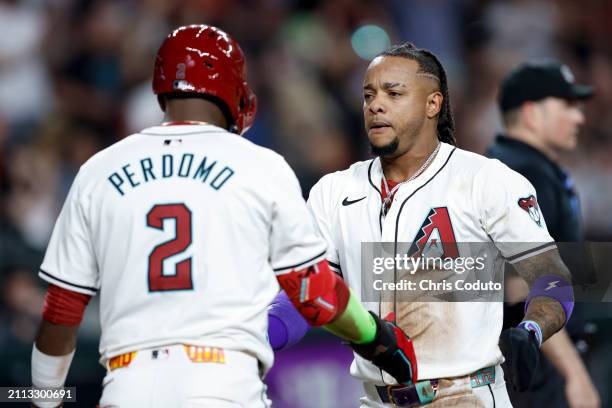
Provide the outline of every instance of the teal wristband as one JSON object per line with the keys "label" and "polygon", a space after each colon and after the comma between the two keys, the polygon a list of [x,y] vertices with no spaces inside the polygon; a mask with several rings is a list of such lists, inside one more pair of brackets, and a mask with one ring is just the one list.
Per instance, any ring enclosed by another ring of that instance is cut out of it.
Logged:
{"label": "teal wristband", "polygon": [[534,333],[536,338],[538,342],[538,348],[541,348],[542,342],[542,332],[540,327],[538,323],[532,320],[526,320],[521,322],[518,326],[528,331],[530,331]]}

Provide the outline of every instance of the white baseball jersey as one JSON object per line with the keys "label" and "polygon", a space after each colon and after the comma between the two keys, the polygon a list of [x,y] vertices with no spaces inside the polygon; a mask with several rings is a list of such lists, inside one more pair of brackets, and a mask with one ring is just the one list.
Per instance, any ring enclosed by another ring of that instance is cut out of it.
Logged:
{"label": "white baseball jersey", "polygon": [[[471,243],[493,242],[505,259],[514,262],[547,250],[554,245],[537,207],[535,190],[526,179],[500,162],[444,144],[427,169],[415,179],[400,186],[386,217],[381,216],[381,190],[382,170],[379,158],[356,163],[346,170],[326,175],[311,190],[308,201],[321,233],[328,242],[327,258],[333,268],[340,273],[358,296],[362,293],[361,242],[414,242],[427,239],[435,234],[444,242]],[[420,379],[451,377],[470,374],[479,369],[499,363],[503,360],[498,344],[502,323],[503,306],[501,302],[406,302],[397,305],[397,323],[414,341]],[[392,378],[357,355],[350,372],[361,379],[379,384],[394,382]],[[363,302],[370,310],[385,315],[378,302]]]}
{"label": "white baseball jersey", "polygon": [[102,332],[100,344],[101,363],[115,355],[144,348],[177,343],[223,347],[255,354],[267,369],[272,363],[273,355],[267,340],[267,307],[279,290],[276,275],[309,266],[325,258],[326,244],[319,236],[302,196],[297,178],[282,157],[243,138],[211,125],[152,126],[98,153],[82,166],[72,186],[55,227],[40,272],[41,277],[51,283],[76,292],[93,295],[100,293],[100,316]]}

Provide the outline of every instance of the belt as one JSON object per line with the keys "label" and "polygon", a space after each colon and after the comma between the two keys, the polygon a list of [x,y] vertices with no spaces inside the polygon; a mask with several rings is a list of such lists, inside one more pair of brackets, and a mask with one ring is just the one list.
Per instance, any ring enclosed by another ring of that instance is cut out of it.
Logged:
{"label": "belt", "polygon": [[[208,362],[224,364],[225,362],[225,353],[223,348],[216,347],[200,346],[183,344],[182,348],[191,362],[198,363],[208,363]],[[161,359],[169,354],[169,348],[162,347],[160,348],[143,350],[124,353],[110,358],[108,362],[108,367],[111,371],[120,368],[129,366],[138,353],[150,353],[151,359]]]}
{"label": "belt", "polygon": [[[438,389],[439,379],[430,379],[407,385],[398,385],[376,386],[377,392],[382,402],[392,404],[397,407],[409,408],[432,403]],[[474,388],[495,383],[495,367],[491,366],[479,370],[470,375],[470,383],[472,388]]]}

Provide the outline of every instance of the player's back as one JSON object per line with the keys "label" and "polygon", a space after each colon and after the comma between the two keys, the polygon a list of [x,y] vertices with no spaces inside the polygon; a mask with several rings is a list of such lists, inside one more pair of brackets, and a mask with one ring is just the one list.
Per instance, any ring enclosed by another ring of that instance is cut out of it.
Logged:
{"label": "player's back", "polygon": [[74,238],[91,246],[72,256],[82,259],[83,268],[78,274],[53,261],[62,257],[48,254],[41,269],[51,283],[61,284],[61,279],[81,287],[82,292],[100,293],[102,335],[100,349],[103,359],[133,350],[167,344],[182,343],[222,347],[250,351],[268,366],[272,358],[265,335],[267,321],[266,308],[279,288],[271,264],[293,261],[283,256],[282,234],[272,234],[273,223],[285,194],[301,198],[295,177],[281,156],[222,129],[209,125],[154,126],[129,137],[94,156],[80,171],[62,212],[74,212],[67,219],[83,218],[84,230]]}

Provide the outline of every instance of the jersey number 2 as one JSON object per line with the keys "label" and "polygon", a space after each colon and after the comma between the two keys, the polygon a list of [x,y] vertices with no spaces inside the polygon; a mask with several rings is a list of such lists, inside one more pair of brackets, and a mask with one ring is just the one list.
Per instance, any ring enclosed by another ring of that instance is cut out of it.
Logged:
{"label": "jersey number 2", "polygon": [[148,283],[150,292],[161,291],[186,290],[193,290],[192,273],[192,259],[190,258],[178,262],[175,266],[175,273],[172,275],[163,275],[163,263],[165,259],[184,251],[190,246],[192,238],[191,233],[192,228],[191,221],[191,212],[188,207],[182,204],[162,204],[156,205],[151,209],[147,215],[147,225],[150,227],[163,230],[163,220],[168,219],[175,219],[176,231],[175,238],[158,245],[153,250],[149,256],[148,261]]}

